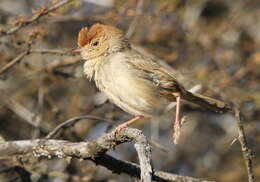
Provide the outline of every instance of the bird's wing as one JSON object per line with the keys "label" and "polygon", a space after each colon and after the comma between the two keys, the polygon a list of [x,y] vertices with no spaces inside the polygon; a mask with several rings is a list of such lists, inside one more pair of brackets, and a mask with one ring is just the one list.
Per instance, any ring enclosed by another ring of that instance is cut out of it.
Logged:
{"label": "bird's wing", "polygon": [[127,64],[133,68],[135,74],[139,77],[151,81],[155,87],[159,88],[162,92],[173,93],[180,93],[184,91],[185,90],[182,85],[178,82],[176,78],[173,74],[169,72],[154,61],[152,59],[145,57],[142,55],[136,52],[132,53],[134,54],[129,54],[129,58],[128,59]]}

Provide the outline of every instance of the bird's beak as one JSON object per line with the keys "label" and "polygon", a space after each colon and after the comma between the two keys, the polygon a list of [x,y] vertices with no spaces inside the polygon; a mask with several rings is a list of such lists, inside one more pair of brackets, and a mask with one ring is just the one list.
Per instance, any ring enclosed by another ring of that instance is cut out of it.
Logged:
{"label": "bird's beak", "polygon": [[82,48],[78,47],[73,49],[70,51],[73,53],[80,53],[82,50]]}

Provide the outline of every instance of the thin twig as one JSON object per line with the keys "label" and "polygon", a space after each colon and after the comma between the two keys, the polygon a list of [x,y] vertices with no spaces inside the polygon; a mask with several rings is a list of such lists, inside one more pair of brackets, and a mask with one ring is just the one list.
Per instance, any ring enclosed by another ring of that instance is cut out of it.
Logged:
{"label": "thin twig", "polygon": [[[37,126],[33,133],[33,137],[32,138],[34,139],[39,137],[41,132],[39,127],[41,124],[43,117],[43,112],[44,106],[43,108],[44,102],[44,96],[45,98],[44,88],[42,87],[41,86],[38,90],[37,107],[37,109],[34,117],[33,118],[35,121],[35,125]],[[41,80],[42,82],[42,79]]]}
{"label": "thin twig", "polygon": [[[55,49],[57,50],[45,49],[32,49],[28,48],[27,50],[21,53],[16,57],[5,65],[0,69],[0,75],[4,73],[17,64],[26,56],[32,53],[47,54],[67,55],[69,55],[73,56],[77,54],[71,52],[71,50],[61,50]],[[76,59],[78,60],[73,60],[68,62],[68,63],[60,65],[59,64],[55,64],[55,66],[52,65],[52,67],[59,66],[59,67],[64,66],[68,66],[72,64],[74,64],[80,60],[82,59]]]}
{"label": "thin twig", "polygon": [[[42,8],[38,11],[30,18],[27,20],[22,21],[16,26],[7,31],[1,31],[2,35],[10,35],[16,32],[22,28],[33,23],[37,21],[42,17],[50,13],[67,4],[73,0],[63,0],[59,2],[48,8]],[[1,33],[0,35],[1,37]]]}
{"label": "thin twig", "polygon": [[255,178],[253,172],[253,166],[252,157],[253,159],[252,151],[249,149],[246,138],[243,124],[242,124],[240,112],[237,108],[234,107],[233,110],[237,123],[238,131],[238,135],[239,133],[238,139],[240,143],[243,156],[246,166],[248,177],[248,181],[251,182],[255,182]]}
{"label": "thin twig", "polygon": [[150,139],[149,142],[153,147],[155,147],[164,152],[170,152],[169,148],[168,148],[165,146],[154,140]]}
{"label": "thin twig", "polygon": [[[35,121],[35,116],[36,114],[31,111],[27,108],[22,105],[13,99],[11,98],[9,98],[8,94],[6,94],[2,92],[0,96],[0,100],[4,102],[2,103],[11,110],[18,116],[23,120],[19,120],[19,121],[23,121],[25,122],[34,128],[37,129],[44,134],[46,134],[48,130],[49,126],[44,122],[37,124]],[[1,105],[1,101],[0,103]]]}
{"label": "thin twig", "polygon": [[141,16],[143,9],[144,4],[144,0],[138,0],[138,2],[136,6],[135,15],[133,20],[129,26],[129,27],[125,35],[125,37],[129,39],[133,34],[137,26],[138,21],[140,16]]}
{"label": "thin twig", "polygon": [[29,54],[30,50],[29,52],[29,49],[21,53],[16,57],[8,63],[1,68],[0,71],[0,75],[4,73],[12,67],[20,62],[25,56]]}
{"label": "thin twig", "polygon": [[54,137],[61,129],[65,129],[73,125],[77,122],[84,119],[88,119],[100,121],[104,121],[108,122],[108,120],[100,117],[88,115],[84,115],[86,116],[81,116],[75,117],[65,121],[52,130],[45,138],[46,139],[50,139]]}
{"label": "thin twig", "polygon": [[4,100],[4,103],[6,107],[7,107],[18,116],[24,121],[29,124],[35,128],[39,127],[38,126],[35,122],[34,120],[35,118],[35,113],[34,113],[19,103],[17,102],[13,99],[8,97],[7,94],[4,94],[4,97],[0,96],[0,98]]}
{"label": "thin twig", "polygon": [[65,55],[78,55],[78,53],[76,54],[71,51],[72,49],[67,50],[53,49],[33,49],[29,52],[33,53],[46,54],[50,54]]}

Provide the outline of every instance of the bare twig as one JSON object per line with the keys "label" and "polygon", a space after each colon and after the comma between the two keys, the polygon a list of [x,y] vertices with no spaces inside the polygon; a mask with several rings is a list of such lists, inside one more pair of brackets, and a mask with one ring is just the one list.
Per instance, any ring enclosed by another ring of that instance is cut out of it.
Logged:
{"label": "bare twig", "polygon": [[[28,48],[28,49],[20,54],[8,63],[1,68],[0,71],[0,75],[4,73],[20,62],[26,56],[32,53],[47,54],[67,55],[72,55],[70,56],[76,55],[69,50],[63,50],[39,49],[32,49]],[[51,66],[50,64],[50,68],[66,66],[69,66],[76,63],[77,62],[81,60],[82,59],[78,59],[74,60],[69,60],[68,62],[61,64],[53,62]]]}
{"label": "bare twig", "polygon": [[[155,171],[152,175],[150,161],[151,154],[150,147],[145,137],[140,130],[135,129],[131,128],[125,128],[115,135],[114,133],[110,133],[106,134],[99,138],[93,141],[87,142],[81,142],[75,143],[62,140],[58,140],[48,139],[50,140],[42,139],[29,140],[6,142],[0,142],[0,156],[15,155],[22,155],[31,152],[37,157],[41,157],[45,156],[49,158],[56,156],[61,158],[72,157],[84,159],[88,159],[93,161],[97,164],[102,165],[108,168],[114,172],[120,173],[122,172],[126,173],[131,176],[137,177],[141,177],[147,181],[151,178],[151,174],[154,181],[172,181],[179,182],[183,181],[192,182],[196,182],[205,181],[198,179],[184,176],[180,176],[167,173],[159,171]],[[119,160],[105,154],[104,154],[107,150],[112,149],[118,145],[125,142],[129,142],[134,141],[139,158],[141,164],[140,169],[138,165],[132,163]],[[144,159],[140,159],[141,156]]]}
{"label": "bare twig", "polygon": [[149,142],[152,146],[157,148],[164,152],[170,152],[169,148],[168,148],[165,146],[154,140],[151,140],[150,138]]}
{"label": "bare twig", "polygon": [[233,110],[237,123],[238,131],[238,135],[239,133],[238,139],[240,143],[243,155],[243,156],[246,166],[248,177],[248,181],[251,182],[255,182],[255,178],[253,172],[253,166],[252,157],[253,159],[252,151],[249,149],[246,138],[243,124],[242,124],[240,112],[237,108],[234,107]]}
{"label": "bare twig", "polygon": [[[46,134],[48,130],[49,131],[48,127],[49,128],[46,124],[47,123],[39,123],[38,125],[36,121],[35,123],[35,118],[36,114],[31,111],[19,103],[14,100],[15,99],[9,98],[8,94],[2,93],[1,92],[0,98],[4,103],[6,107],[7,107],[11,110],[18,116],[23,120],[20,121],[23,121],[27,123],[31,126],[40,131],[44,134]],[[37,121],[37,118],[36,119]]]}
{"label": "bare twig", "polygon": [[[73,0],[63,0],[59,2],[48,8],[42,8],[38,11],[30,18],[28,20],[24,20],[19,23],[19,24],[7,31],[1,31],[2,35],[10,35],[17,32],[19,30],[24,27],[33,23],[37,21],[42,17],[50,13],[67,4]],[[1,37],[1,33],[0,35]]]}
{"label": "bare twig", "polygon": [[125,1],[123,5],[121,5],[118,11],[118,14],[116,20],[117,24],[123,23],[121,22],[124,20],[126,11],[127,11],[128,7],[127,6],[129,2],[127,1]]}
{"label": "bare twig", "polygon": [[0,75],[4,73],[12,67],[20,62],[25,56],[29,54],[29,53],[30,52],[28,48],[27,50],[21,53],[16,57],[0,69]]}
{"label": "bare twig", "polygon": [[107,121],[105,122],[109,121],[103,118],[94,116],[86,115],[84,116],[80,116],[72,118],[62,123],[52,130],[45,138],[45,139],[49,139],[54,137],[61,129],[65,129],[73,125],[77,122],[84,119],[88,119],[100,121]]}
{"label": "bare twig", "polygon": [[43,117],[43,109],[44,107],[43,106],[45,98],[44,100],[45,95],[44,90],[44,89],[45,88],[41,87],[38,89],[37,110],[34,117],[35,123],[36,127],[37,126],[33,133],[33,137],[32,138],[34,139],[39,137],[41,130],[40,132],[40,127],[39,127],[41,124]]}
{"label": "bare twig", "polygon": [[138,2],[136,6],[135,15],[133,20],[129,26],[129,27],[125,35],[125,37],[129,39],[133,34],[136,28],[138,21],[139,18],[142,13],[144,4],[144,0],[138,0]]}
{"label": "bare twig", "polygon": [[[34,113],[26,108],[22,105],[14,100],[15,99],[10,98],[9,99],[7,95],[6,98],[4,100],[5,105],[11,110],[18,116],[23,119],[23,121],[27,122],[29,124],[35,128],[39,127],[38,126],[35,122],[34,120],[35,116],[35,113]],[[3,98],[1,97],[0,97],[1,99]]]}
{"label": "bare twig", "polygon": [[46,54],[50,54],[65,55],[77,55],[74,53],[70,51],[72,50],[68,50],[52,49],[33,49],[29,52],[33,53]]}

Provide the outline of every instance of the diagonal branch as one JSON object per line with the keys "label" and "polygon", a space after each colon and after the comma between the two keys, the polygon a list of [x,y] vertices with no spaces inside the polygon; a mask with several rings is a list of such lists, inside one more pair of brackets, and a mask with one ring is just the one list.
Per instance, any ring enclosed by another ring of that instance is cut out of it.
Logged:
{"label": "diagonal branch", "polygon": [[28,49],[26,50],[25,51],[21,53],[16,57],[0,69],[0,75],[4,73],[10,69],[12,67],[20,62],[24,57],[30,53],[30,50]]}
{"label": "diagonal branch", "polygon": [[69,127],[74,125],[77,122],[81,120],[86,119],[101,121],[108,121],[105,119],[100,117],[87,115],[83,115],[85,116],[78,116],[70,119],[64,122],[63,122],[51,131],[45,138],[46,139],[50,139],[57,135],[57,134],[60,130],[65,129]]}
{"label": "diagonal branch", "polygon": [[2,30],[0,36],[3,35],[10,35],[17,32],[19,30],[24,27],[33,23],[37,21],[42,17],[48,14],[65,5],[72,1],[73,0],[63,0],[59,2],[48,8],[42,8],[38,11],[30,18],[27,20],[21,21],[19,24],[12,28],[6,31]]}

